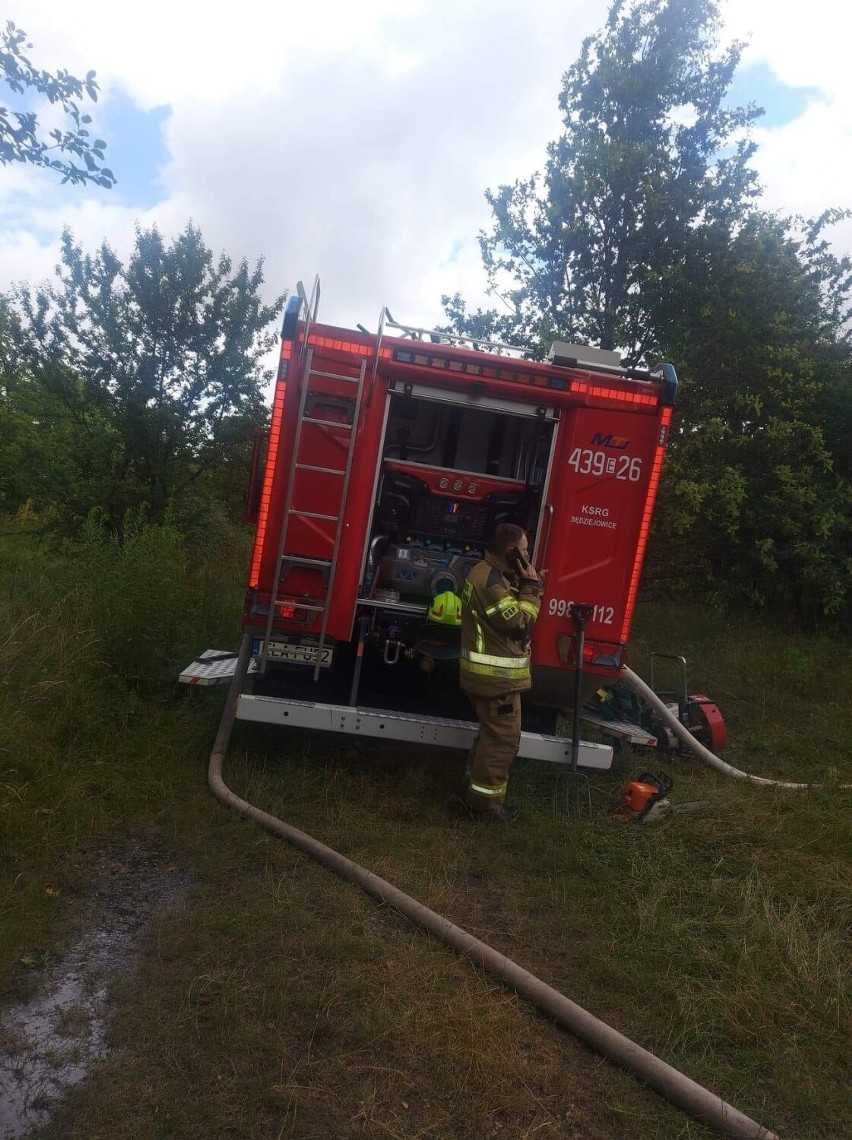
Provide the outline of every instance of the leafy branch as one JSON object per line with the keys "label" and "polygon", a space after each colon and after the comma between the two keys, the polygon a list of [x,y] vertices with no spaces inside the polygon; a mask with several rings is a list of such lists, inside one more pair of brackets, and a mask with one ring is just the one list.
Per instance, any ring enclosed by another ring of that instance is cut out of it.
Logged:
{"label": "leafy branch", "polygon": [[13,110],[0,105],[0,164],[25,163],[49,169],[62,175],[62,182],[77,185],[92,183],[111,189],[117,180],[111,170],[104,165],[106,144],[103,139],[93,138],[88,128],[92,121],[91,116],[81,112],[79,102],[85,98],[97,102],[99,88],[92,69],[82,81],[63,69],[53,73],[35,67],[24,52],[32,48],[24,32],[9,20],[0,34],[0,77],[17,96],[42,96],[54,105],[59,104],[71,122],[65,129],[55,128],[46,135],[41,132],[37,113],[29,109]]}

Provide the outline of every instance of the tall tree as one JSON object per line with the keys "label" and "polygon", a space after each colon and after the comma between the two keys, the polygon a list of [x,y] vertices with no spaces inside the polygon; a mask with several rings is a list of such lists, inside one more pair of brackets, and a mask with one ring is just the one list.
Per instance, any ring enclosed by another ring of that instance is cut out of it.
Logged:
{"label": "tall tree", "polygon": [[578,60],[566,71],[560,101],[565,129],[550,147],[545,173],[489,193],[494,227],[479,238],[489,282],[510,310],[469,313],[462,297],[443,298],[452,327],[469,335],[529,344],[540,352],[554,338],[620,349],[632,365],[661,356],[676,362],[683,384],[647,569],[657,581],[699,596],[776,606],[808,618],[847,613],[852,599],[850,445],[852,350],[849,337],[852,263],[833,254],[824,233],[842,214],[832,210],[810,223],[761,212],[747,131],[760,112],[754,105],[730,110],[725,103],[743,45],[720,48],[717,0],[615,0],[603,30],[585,42]]}
{"label": "tall tree", "polygon": [[754,106],[729,110],[724,102],[743,46],[737,43],[718,50],[719,14],[717,0],[615,0],[603,30],[585,41],[578,59],[566,72],[559,101],[564,123],[563,135],[549,146],[545,172],[485,194],[493,213],[493,228],[479,237],[490,286],[507,300],[510,313],[468,313],[461,297],[443,298],[451,321],[461,331],[535,344],[558,338],[625,350],[631,364],[658,350],[655,319],[671,268],[680,263],[701,229],[729,230],[741,219],[757,187],[749,162],[753,147],[744,134],[761,112]]}
{"label": "tall tree", "polygon": [[[99,88],[93,71],[89,71],[83,81],[63,70],[52,73],[34,66],[23,51],[32,47],[26,40],[26,34],[9,20],[0,33],[0,77],[11,91],[23,99],[21,109],[14,112],[0,105],[0,165],[21,162],[47,168],[62,175],[62,181],[74,184],[94,183],[110,189],[116,180],[111,170],[104,165],[105,141],[91,136],[88,126],[92,121],[91,116],[80,112],[78,101],[86,97],[97,102]],[[61,106],[67,118],[66,129],[56,128],[47,133],[41,130],[37,113],[26,103],[30,96],[39,96]]]}
{"label": "tall tree", "polygon": [[658,332],[670,355],[679,362],[683,381],[658,514],[658,540],[652,547],[651,573],[670,582],[678,576],[702,592],[788,610],[806,620],[842,612],[852,599],[852,492],[840,424],[830,417],[848,398],[852,361],[849,331],[852,261],[832,255],[823,238],[823,228],[838,216],[831,211],[811,224],[755,211],[731,240],[720,244],[708,258],[706,248],[689,255],[682,278],[672,281],[671,302]]}
{"label": "tall tree", "polygon": [[[77,504],[68,504],[67,513],[76,517],[96,500],[117,527],[128,508],[146,501],[155,520],[162,518],[170,501],[176,500],[243,441],[233,424],[261,423],[265,416],[262,387],[272,378],[263,361],[277,339],[270,323],[282,309],[283,297],[265,305],[259,293],[263,282],[262,262],[251,268],[245,260],[236,265],[225,253],[215,258],[196,227],[189,225],[179,237],[168,244],[156,228],[137,230],[135,246],[125,265],[105,242],[93,256],[84,253],[68,231],[64,235],[57,283],[18,291],[18,350],[28,378],[27,398],[34,403],[37,395],[75,441],[71,470],[83,464]],[[53,483],[52,494],[59,503],[64,492]]]}

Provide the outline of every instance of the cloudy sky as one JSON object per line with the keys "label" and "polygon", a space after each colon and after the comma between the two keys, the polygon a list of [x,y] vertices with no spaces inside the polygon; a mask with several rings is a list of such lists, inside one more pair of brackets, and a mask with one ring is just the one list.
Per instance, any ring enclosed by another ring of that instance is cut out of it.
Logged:
{"label": "cloudy sky", "polygon": [[[542,167],[546,143],[560,132],[557,102],[562,72],[575,60],[582,38],[601,27],[607,0],[314,0],[307,2],[152,0],[130,7],[101,0],[6,0],[0,18],[11,19],[29,34],[32,61],[47,69],[96,70],[103,94],[93,113],[96,133],[108,141],[107,162],[120,180],[112,192],[59,186],[55,177],[27,167],[0,167],[0,291],[16,280],[41,281],[53,271],[61,230],[68,225],[89,249],[106,237],[120,254],[130,249],[136,221],[174,235],[192,218],[214,250],[265,260],[269,297],[322,275],[321,319],[373,328],[385,303],[398,319],[431,326],[441,321],[440,294],[457,290],[478,301],[484,284],[475,235],[489,220],[483,191]],[[768,111],[755,134],[766,207],[811,216],[830,206],[852,206],[852,71],[847,54],[852,17],[832,0],[811,0],[795,9],[763,0],[723,0],[727,35],[751,40],[734,88],[737,102],[757,101]],[[852,226],[843,223],[832,232],[837,252],[852,251]],[[2,101],[15,105],[3,85]]]}

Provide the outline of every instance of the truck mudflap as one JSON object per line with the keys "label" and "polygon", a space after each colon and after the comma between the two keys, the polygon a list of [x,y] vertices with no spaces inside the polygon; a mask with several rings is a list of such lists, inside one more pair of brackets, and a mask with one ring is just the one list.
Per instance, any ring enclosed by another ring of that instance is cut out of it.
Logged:
{"label": "truck mudflap", "polygon": [[[465,750],[469,750],[477,731],[477,724],[471,721],[414,714],[373,708],[310,702],[282,698],[242,694],[239,699],[236,718],[249,721],[412,742]],[[523,731],[517,756],[571,766],[571,739]],[[611,769],[613,752],[611,745],[580,741],[578,767],[602,770]]]}

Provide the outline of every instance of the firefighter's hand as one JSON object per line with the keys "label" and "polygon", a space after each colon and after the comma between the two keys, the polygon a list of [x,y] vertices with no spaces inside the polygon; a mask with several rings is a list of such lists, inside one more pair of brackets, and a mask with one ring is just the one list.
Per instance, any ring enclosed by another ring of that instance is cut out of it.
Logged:
{"label": "firefighter's hand", "polygon": [[536,582],[540,581],[539,575],[532,563],[529,563],[525,568],[522,564],[518,564],[516,572],[521,580]]}

